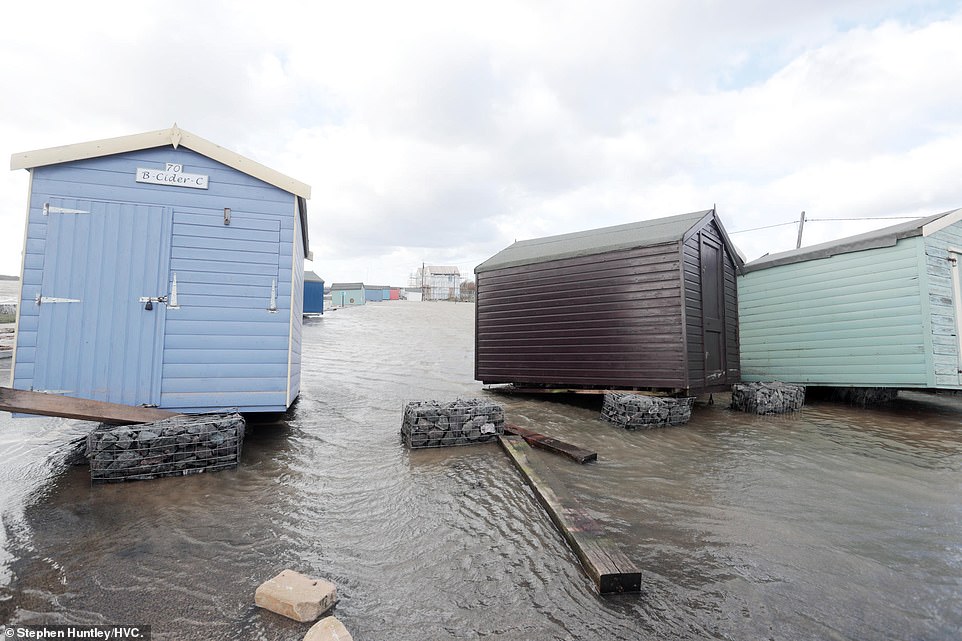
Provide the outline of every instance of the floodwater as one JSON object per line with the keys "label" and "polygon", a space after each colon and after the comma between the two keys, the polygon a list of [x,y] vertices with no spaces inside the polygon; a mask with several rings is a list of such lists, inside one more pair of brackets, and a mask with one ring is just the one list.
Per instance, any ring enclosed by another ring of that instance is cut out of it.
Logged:
{"label": "floodwater", "polygon": [[155,640],[300,639],[309,627],[255,608],[252,594],[259,583],[287,567],[335,581],[341,600],[335,612],[358,640],[500,639],[517,640],[755,639],[958,640],[962,617],[962,404],[957,398],[906,394],[885,410],[865,410],[827,403],[811,405],[792,417],[754,417],[699,401],[687,427],[627,432],[599,420],[600,398],[492,397],[505,404],[509,420],[599,451],[599,462],[583,466],[536,451],[643,571],[643,593],[601,598],[507,457],[494,444],[411,452],[402,447],[398,435],[404,401],[487,395],[473,379],[473,306],[468,304],[388,302],[335,311],[305,325],[304,390],[285,423],[252,427],[238,470],[145,482],[92,486],[86,468],[63,462],[69,444],[91,425],[58,419],[12,419],[0,412],[0,516],[0,622],[152,624]]}
{"label": "floodwater", "polygon": [[16,302],[19,292],[20,280],[0,280],[0,303]]}

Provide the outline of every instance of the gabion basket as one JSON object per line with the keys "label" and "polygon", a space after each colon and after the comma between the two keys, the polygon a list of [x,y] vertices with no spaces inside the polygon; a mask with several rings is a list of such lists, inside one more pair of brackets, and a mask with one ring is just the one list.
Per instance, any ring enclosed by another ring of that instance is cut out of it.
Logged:
{"label": "gabion basket", "polygon": [[426,401],[410,402],[404,406],[401,433],[404,444],[411,449],[477,444],[492,441],[504,433],[504,412],[502,406],[483,399],[459,399],[451,402]]}
{"label": "gabion basket", "polygon": [[777,382],[755,382],[735,384],[732,388],[731,401],[731,409],[744,412],[760,414],[776,414],[792,412],[800,410],[804,404],[806,391],[805,387],[800,385]]}
{"label": "gabion basket", "polygon": [[627,429],[649,429],[657,427],[678,425],[687,423],[690,419],[694,397],[659,397],[628,393],[624,394],[605,394],[601,415],[603,419]]}
{"label": "gabion basket", "polygon": [[148,480],[167,476],[186,475],[235,467],[239,464],[246,423],[240,414],[222,414],[218,415],[176,416],[160,421],[132,426],[103,426],[90,433],[87,438],[87,454],[90,464],[91,479],[95,482],[114,482],[134,480]]}

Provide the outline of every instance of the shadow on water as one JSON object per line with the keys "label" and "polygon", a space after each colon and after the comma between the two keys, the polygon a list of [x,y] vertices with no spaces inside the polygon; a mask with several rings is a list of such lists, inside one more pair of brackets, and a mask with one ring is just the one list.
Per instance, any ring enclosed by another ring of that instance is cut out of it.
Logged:
{"label": "shadow on water", "polygon": [[[252,594],[259,583],[287,566],[337,582],[341,600],[336,611],[357,639],[826,639],[953,639],[962,624],[962,444],[960,399],[906,394],[885,409],[863,410],[830,403],[816,403],[791,416],[761,417],[730,412],[717,395],[714,406],[699,402],[687,427],[627,432],[599,419],[601,397],[508,396],[486,392],[473,379],[473,306],[389,303],[339,311],[305,324],[301,398],[281,420],[250,425],[238,470],[123,484],[91,485],[86,468],[63,464],[62,450],[85,429],[71,422],[47,421],[32,429],[0,416],[0,453],[5,457],[0,612],[3,621],[58,623],[151,623],[155,639],[301,639],[307,627],[253,607]],[[610,536],[643,570],[643,594],[601,598],[519,474],[496,445],[409,451],[399,441],[401,408],[409,400],[449,400],[482,395],[504,404],[510,421],[598,451],[599,462],[581,466],[536,450],[533,455],[553,469]]]}

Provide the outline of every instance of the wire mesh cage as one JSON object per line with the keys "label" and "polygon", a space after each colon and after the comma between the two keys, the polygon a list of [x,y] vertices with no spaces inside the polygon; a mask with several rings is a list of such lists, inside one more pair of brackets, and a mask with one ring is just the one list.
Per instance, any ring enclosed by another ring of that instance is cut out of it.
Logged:
{"label": "wire mesh cage", "polygon": [[504,411],[502,406],[483,399],[460,399],[450,402],[426,401],[409,402],[404,407],[401,431],[402,439],[406,446],[412,449],[477,444],[492,441],[504,433]]}
{"label": "wire mesh cage", "polygon": [[694,397],[659,397],[627,393],[625,394],[605,394],[601,415],[603,419],[627,429],[648,429],[656,427],[686,424],[690,419]]}
{"label": "wire mesh cage", "polygon": [[185,475],[237,467],[240,459],[246,423],[240,414],[218,414],[214,415],[178,416],[151,423],[129,426],[101,426],[87,436],[87,454],[90,464],[91,479],[95,482],[110,482],[153,479],[168,476]]}
{"label": "wire mesh cage", "polygon": [[804,404],[806,390],[805,386],[778,382],[762,383],[756,383],[733,384],[731,396],[731,409],[744,412],[760,414],[776,414],[792,412],[800,410]]}

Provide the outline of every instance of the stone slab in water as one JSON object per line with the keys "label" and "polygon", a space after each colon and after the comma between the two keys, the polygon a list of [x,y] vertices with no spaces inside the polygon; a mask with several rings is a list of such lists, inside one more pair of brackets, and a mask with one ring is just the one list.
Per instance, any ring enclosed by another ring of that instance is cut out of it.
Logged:
{"label": "stone slab in water", "polygon": [[731,409],[748,413],[765,414],[777,414],[791,412],[800,410],[804,404],[806,391],[804,386],[779,382],[752,382],[735,384],[732,388],[731,401]]}
{"label": "stone slab in water", "polygon": [[337,602],[336,585],[323,579],[313,578],[287,568],[276,576],[262,583],[255,591],[255,605],[300,622],[308,622],[313,621],[332,608]]}
{"label": "stone slab in water", "polygon": [[622,394],[605,394],[601,416],[605,420],[627,429],[644,429],[685,424],[689,421],[694,397],[662,397],[631,393]]}
{"label": "stone slab in water", "polygon": [[353,637],[346,628],[341,621],[334,616],[329,616],[320,620],[310,628],[305,636],[303,641],[352,641]]}
{"label": "stone slab in water", "polygon": [[245,421],[240,414],[213,414],[209,415],[179,415],[156,422],[124,426],[103,426],[90,433],[87,438],[87,455],[89,459],[91,479],[96,482],[110,482],[134,480],[148,480],[167,476],[184,475],[236,467],[239,462],[245,430]]}
{"label": "stone slab in water", "polygon": [[412,449],[477,444],[495,441],[499,436],[504,434],[504,411],[502,406],[484,399],[459,399],[451,402],[427,401],[410,402],[406,404],[403,410],[401,433],[405,445]]}

